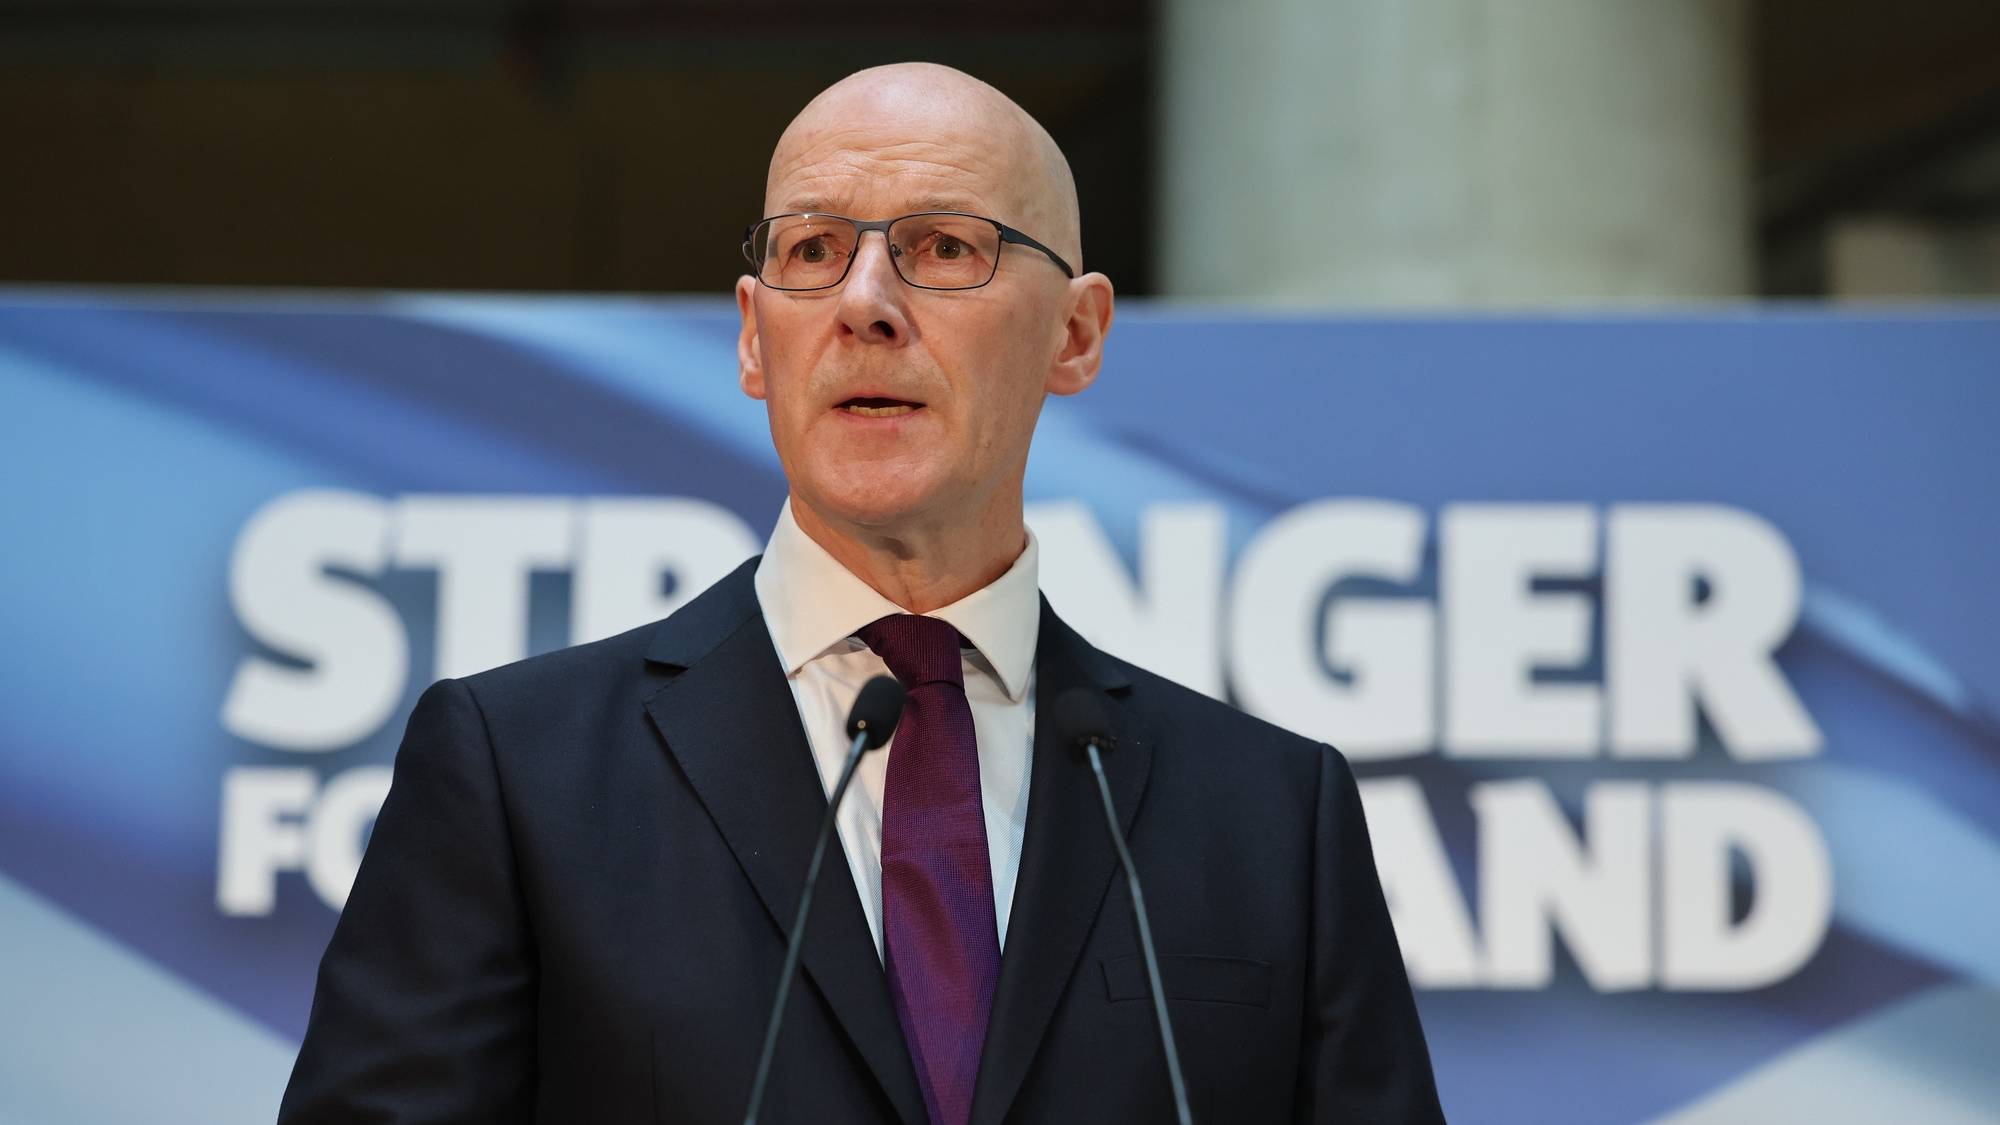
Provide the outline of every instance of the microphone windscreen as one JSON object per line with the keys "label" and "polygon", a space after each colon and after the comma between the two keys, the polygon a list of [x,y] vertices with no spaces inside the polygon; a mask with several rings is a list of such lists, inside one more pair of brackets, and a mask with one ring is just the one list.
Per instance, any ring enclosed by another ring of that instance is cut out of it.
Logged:
{"label": "microphone windscreen", "polygon": [[846,728],[849,739],[866,732],[865,748],[871,750],[881,747],[889,740],[900,717],[906,694],[901,684],[893,677],[882,675],[869,680],[860,691],[848,716]]}
{"label": "microphone windscreen", "polygon": [[1101,747],[1108,747],[1112,744],[1110,716],[1100,693],[1085,687],[1072,687],[1056,698],[1050,706],[1043,721],[1051,723],[1058,745],[1080,751],[1086,743],[1094,741]]}

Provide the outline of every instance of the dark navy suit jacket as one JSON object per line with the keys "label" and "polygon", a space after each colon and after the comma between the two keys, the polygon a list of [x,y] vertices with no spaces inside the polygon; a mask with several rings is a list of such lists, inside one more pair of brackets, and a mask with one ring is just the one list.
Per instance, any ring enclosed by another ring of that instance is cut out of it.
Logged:
{"label": "dark navy suit jacket", "polygon": [[[429,688],[414,710],[365,859],[321,966],[309,1027],[279,1115],[283,1125],[371,1122],[728,1123],[741,1121],[786,938],[826,796],[752,587],[754,559],[662,623]],[[1441,1121],[1422,1031],[1378,883],[1353,776],[1341,755],[1115,659],[1089,645],[1043,605],[1037,654],[1038,697],[1052,700],[1078,684],[1103,694],[1117,741],[1106,762],[1118,812],[1143,878],[1196,1119],[1210,1123]],[[971,1117],[975,1124],[1170,1122],[1173,1112],[1129,905],[1089,770],[1044,727],[1035,738],[1024,851]],[[925,1107],[847,864],[825,863],[763,1121],[922,1124]]]}

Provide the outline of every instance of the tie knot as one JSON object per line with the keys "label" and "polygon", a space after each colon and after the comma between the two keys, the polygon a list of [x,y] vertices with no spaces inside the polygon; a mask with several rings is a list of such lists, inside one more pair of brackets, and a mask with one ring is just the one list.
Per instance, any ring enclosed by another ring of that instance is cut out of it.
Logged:
{"label": "tie knot", "polygon": [[883,617],[861,628],[856,635],[887,664],[890,671],[907,691],[925,684],[941,682],[964,688],[960,651],[960,633],[947,622],[936,618],[907,614],[896,614]]}

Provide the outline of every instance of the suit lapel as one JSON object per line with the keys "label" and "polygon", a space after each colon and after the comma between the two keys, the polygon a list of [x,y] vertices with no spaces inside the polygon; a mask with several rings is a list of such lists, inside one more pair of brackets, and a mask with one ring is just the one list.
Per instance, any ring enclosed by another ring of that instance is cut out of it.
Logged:
{"label": "suit lapel", "polygon": [[[1117,867],[1091,770],[1073,748],[1058,745],[1050,724],[1036,722],[1027,821],[1012,913],[971,1112],[971,1125],[998,1125],[1004,1118],[1043,1039],[1056,1006],[1071,977]],[[1057,618],[1044,600],[1037,648],[1036,697],[1040,707],[1078,686],[1105,693],[1118,745],[1106,754],[1106,770],[1122,829],[1129,832],[1150,770],[1152,742],[1118,702],[1131,686],[1122,671]]]}
{"label": "suit lapel", "polygon": [[[661,624],[653,637],[648,660],[682,670],[646,702],[651,718],[781,933],[791,924],[827,799],[793,699],[754,595],[755,558]],[[826,1001],[905,1123],[920,1125],[927,1120],[921,1093],[849,869],[836,851],[822,867],[821,882],[800,957],[803,971]]]}

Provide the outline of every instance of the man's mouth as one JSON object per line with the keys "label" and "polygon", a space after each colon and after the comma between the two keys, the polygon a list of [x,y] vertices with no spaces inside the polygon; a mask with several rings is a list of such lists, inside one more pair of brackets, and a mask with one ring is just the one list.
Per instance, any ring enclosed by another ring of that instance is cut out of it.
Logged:
{"label": "man's mouth", "polygon": [[890,398],[869,396],[851,398],[839,404],[837,409],[856,416],[873,418],[890,417],[910,414],[923,407],[922,403]]}

